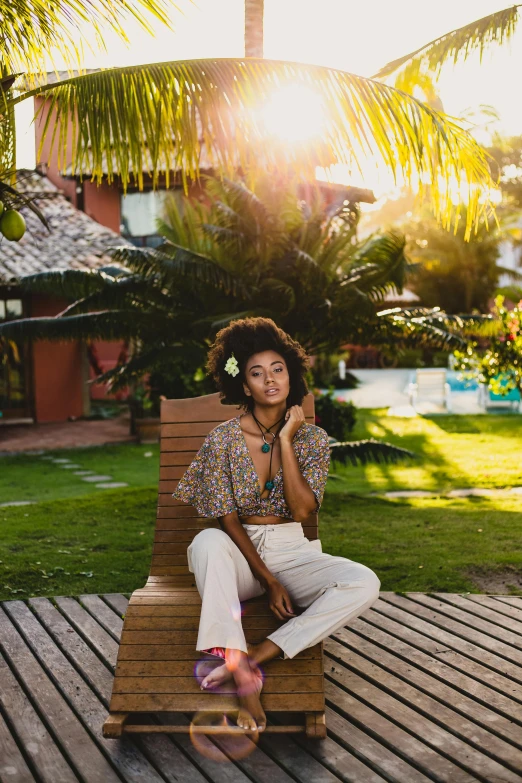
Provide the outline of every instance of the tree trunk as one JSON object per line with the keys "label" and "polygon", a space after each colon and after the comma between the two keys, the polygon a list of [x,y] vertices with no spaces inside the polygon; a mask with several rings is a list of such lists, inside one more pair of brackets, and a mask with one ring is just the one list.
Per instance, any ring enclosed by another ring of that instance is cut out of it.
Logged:
{"label": "tree trunk", "polygon": [[263,29],[264,7],[264,0],[245,0],[245,56],[250,57],[263,58]]}

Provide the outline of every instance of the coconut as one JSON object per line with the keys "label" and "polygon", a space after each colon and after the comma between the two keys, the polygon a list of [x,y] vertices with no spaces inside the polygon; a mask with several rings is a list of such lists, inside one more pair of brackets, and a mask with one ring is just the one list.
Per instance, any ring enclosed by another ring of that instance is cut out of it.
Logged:
{"label": "coconut", "polygon": [[7,240],[12,241],[19,241],[23,236],[26,230],[26,225],[24,217],[18,211],[11,209],[3,213],[0,218],[0,231]]}

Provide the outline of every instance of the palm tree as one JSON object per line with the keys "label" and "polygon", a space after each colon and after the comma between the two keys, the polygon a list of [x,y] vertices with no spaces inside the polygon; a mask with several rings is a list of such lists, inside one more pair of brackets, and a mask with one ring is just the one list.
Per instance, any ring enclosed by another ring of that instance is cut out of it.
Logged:
{"label": "palm tree", "polygon": [[263,58],[264,38],[264,0],[245,0],[244,4],[245,16],[245,57]]}
{"label": "palm tree", "polygon": [[[113,69],[80,75],[50,83],[37,82],[36,70],[42,70],[46,39],[72,55],[70,24],[63,30],[57,15],[45,16],[46,0],[0,0],[0,14],[7,20],[0,50],[4,77],[16,75],[25,60],[32,72],[0,91],[2,181],[6,181],[15,167],[11,141],[14,136],[13,106],[38,94],[47,98],[48,112],[43,136],[56,121],[50,152],[58,151],[59,165],[74,175],[90,172],[98,183],[105,175],[110,182],[117,173],[124,188],[135,179],[141,186],[144,169],[150,171],[154,185],[163,171],[169,186],[169,173],[180,168],[184,179],[198,176],[203,148],[208,165],[230,172],[256,164],[288,164],[309,177],[318,164],[326,165],[334,161],[357,168],[369,155],[379,157],[394,173],[409,182],[429,183],[438,216],[448,227],[454,215],[452,193],[465,179],[469,190],[469,231],[481,207],[481,192],[491,184],[486,158],[478,144],[457,124],[404,92],[373,80],[329,68],[255,59],[181,61]],[[295,83],[315,92],[322,103],[325,117],[321,146],[316,139],[311,146],[275,144],[263,122],[262,105],[275,92]],[[77,22],[76,13],[101,28],[103,11],[112,12],[112,25],[124,29],[116,8],[140,17],[139,6],[166,19],[164,0],[97,0],[93,3],[65,0],[66,18]],[[39,11],[40,25],[32,25],[30,9]]]}

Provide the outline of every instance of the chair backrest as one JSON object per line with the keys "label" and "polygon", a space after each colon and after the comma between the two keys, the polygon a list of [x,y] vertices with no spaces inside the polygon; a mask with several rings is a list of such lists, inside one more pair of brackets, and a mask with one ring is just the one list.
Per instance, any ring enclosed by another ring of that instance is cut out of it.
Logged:
{"label": "chair backrest", "polygon": [[[193,507],[173,498],[172,493],[209,432],[219,424],[236,416],[241,412],[236,406],[221,405],[219,393],[194,398],[163,400],[161,408],[160,474],[157,515],[153,553],[149,582],[158,582],[190,587],[195,585],[193,576],[188,570],[186,549],[198,531],[209,527],[218,527],[218,520],[199,517]],[[311,541],[318,537],[318,523],[317,514],[313,514],[302,524],[305,534]],[[306,422],[314,424],[314,396],[310,393],[302,400]]]}
{"label": "chair backrest", "polygon": [[445,391],[446,373],[446,369],[436,370],[428,369],[430,370],[417,369],[416,374],[417,392],[419,397],[429,397],[433,396],[442,397]]}

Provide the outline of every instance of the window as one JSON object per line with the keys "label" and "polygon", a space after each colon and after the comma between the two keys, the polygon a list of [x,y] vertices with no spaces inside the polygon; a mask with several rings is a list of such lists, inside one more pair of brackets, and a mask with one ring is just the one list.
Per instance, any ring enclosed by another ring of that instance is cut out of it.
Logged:
{"label": "window", "polygon": [[[26,414],[27,404],[26,385],[24,361],[25,357],[23,347],[11,340],[0,337],[0,416],[20,416]],[[0,321],[16,319],[23,315],[23,303],[21,299],[7,298],[0,293]]]}
{"label": "window", "polygon": [[183,190],[178,188],[173,190],[165,190],[129,193],[121,196],[121,224],[120,228],[122,235],[136,246],[156,247],[161,244],[162,238],[157,229],[157,219],[163,217],[164,211],[164,204],[166,196],[174,196],[180,206],[183,195]]}

